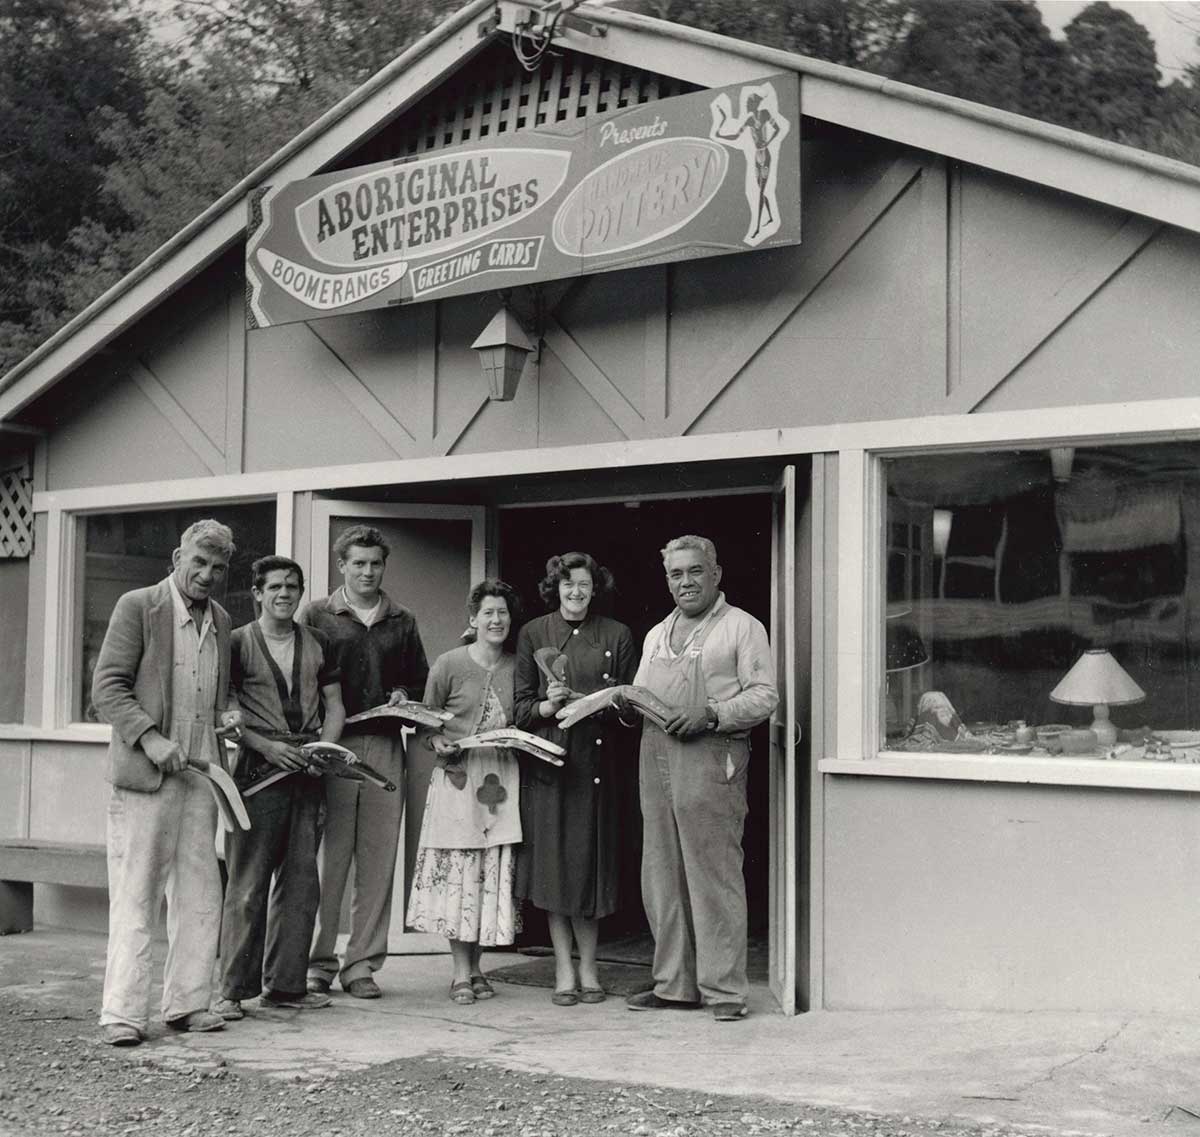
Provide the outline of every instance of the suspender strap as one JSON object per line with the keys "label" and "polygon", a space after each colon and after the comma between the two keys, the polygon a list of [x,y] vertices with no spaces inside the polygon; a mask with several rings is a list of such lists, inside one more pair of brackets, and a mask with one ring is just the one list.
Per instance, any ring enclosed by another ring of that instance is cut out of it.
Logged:
{"label": "suspender strap", "polygon": [[260,624],[254,620],[252,627],[252,632],[272,674],[288,729],[295,734],[301,732],[304,726],[303,713],[300,697],[302,653],[302,638],[299,626],[293,625],[294,644],[291,688],[290,692],[283,675],[270,651]]}

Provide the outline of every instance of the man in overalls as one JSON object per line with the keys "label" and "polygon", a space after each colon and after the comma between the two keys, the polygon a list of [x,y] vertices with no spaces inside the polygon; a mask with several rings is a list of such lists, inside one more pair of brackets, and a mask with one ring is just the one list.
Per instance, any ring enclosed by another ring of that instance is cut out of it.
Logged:
{"label": "man in overalls", "polygon": [[[643,898],[655,944],[654,989],[630,996],[627,1007],[639,1011],[709,1007],[716,1021],[735,1021],[747,1015],[747,917],[741,840],[747,808],[746,791],[750,729],[768,718],[778,703],[773,658],[765,627],[749,613],[728,604],[719,588],[721,573],[713,543],[705,537],[683,536],[671,540],[662,551],[668,586],[677,607],[646,635],[635,684],[646,687],[672,709],[663,729],[645,719],[640,754],[640,789],[644,834],[642,873]],[[621,718],[629,720],[633,708],[618,699]]]}

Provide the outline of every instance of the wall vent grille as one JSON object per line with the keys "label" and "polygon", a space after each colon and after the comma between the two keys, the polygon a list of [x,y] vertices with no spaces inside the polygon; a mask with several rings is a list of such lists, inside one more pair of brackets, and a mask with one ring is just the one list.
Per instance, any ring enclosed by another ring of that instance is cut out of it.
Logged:
{"label": "wall vent grille", "polygon": [[17,468],[0,472],[0,559],[16,559],[30,556],[33,548],[33,530],[34,522],[32,482],[27,464]]}
{"label": "wall vent grille", "polygon": [[340,166],[349,166],[412,156],[455,146],[488,141],[506,133],[574,120],[698,90],[695,84],[569,51],[550,57],[535,73],[526,73],[517,62],[507,41],[487,48],[423,98]]}

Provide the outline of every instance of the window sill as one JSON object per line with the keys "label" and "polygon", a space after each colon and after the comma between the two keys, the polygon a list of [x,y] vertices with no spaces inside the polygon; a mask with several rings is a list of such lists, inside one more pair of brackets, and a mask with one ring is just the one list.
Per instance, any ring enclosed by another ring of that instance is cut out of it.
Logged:
{"label": "window sill", "polygon": [[1200,792],[1200,765],[1165,762],[1129,761],[1080,758],[1019,758],[1010,756],[885,753],[877,757],[859,760],[825,759],[818,761],[818,772],[827,774],[1098,787]]}
{"label": "window sill", "polygon": [[106,724],[81,723],[59,728],[49,729],[23,724],[0,724],[0,742],[10,741],[67,742],[100,744],[107,745],[111,739],[112,727]]}

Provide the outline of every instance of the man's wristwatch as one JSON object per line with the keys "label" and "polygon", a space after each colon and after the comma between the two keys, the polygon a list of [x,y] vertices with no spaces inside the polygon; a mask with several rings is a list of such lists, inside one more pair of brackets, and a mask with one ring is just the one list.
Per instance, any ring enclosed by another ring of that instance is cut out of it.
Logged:
{"label": "man's wristwatch", "polygon": [[705,709],[706,722],[705,723],[705,729],[709,732],[715,732],[719,724],[719,717],[715,708],[711,705],[707,705]]}

